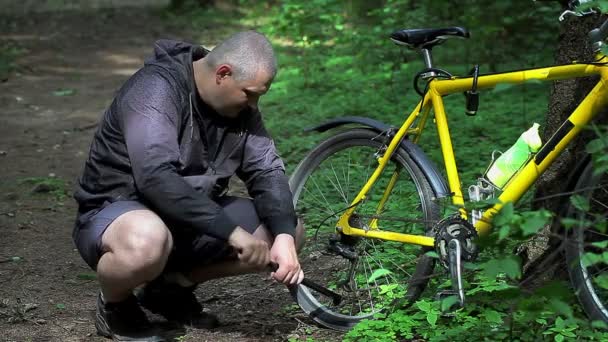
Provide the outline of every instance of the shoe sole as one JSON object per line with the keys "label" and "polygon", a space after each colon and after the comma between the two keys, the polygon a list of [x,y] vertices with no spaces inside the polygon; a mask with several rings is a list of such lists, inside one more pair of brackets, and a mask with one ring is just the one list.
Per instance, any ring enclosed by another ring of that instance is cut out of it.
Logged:
{"label": "shoe sole", "polygon": [[98,335],[108,338],[112,338],[112,333],[108,330],[107,326],[108,325],[104,326],[100,322],[104,320],[103,317],[98,313],[100,312],[96,312],[96,316],[95,325],[97,332]]}

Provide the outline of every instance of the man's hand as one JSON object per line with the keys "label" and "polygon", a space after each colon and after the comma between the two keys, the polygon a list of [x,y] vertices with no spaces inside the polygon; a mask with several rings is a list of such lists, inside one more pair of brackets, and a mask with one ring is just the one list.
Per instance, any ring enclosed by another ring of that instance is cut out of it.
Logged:
{"label": "man's hand", "polygon": [[271,274],[274,279],[287,285],[299,284],[304,278],[304,274],[300,267],[295,246],[294,238],[288,234],[280,234],[275,237],[274,242],[270,251],[270,257],[271,261],[275,262],[279,265],[279,269]]}
{"label": "man's hand", "polygon": [[264,241],[256,238],[239,226],[231,233],[228,239],[228,243],[238,251],[238,259],[242,262],[263,270],[269,264],[270,260],[269,245]]}

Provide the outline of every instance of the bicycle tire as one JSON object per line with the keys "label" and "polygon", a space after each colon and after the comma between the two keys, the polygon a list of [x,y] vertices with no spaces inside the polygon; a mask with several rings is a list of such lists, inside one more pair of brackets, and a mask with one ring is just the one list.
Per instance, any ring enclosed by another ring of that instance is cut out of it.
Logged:
{"label": "bicycle tire", "polygon": [[[313,234],[318,238],[320,227],[315,232],[310,223],[320,221],[320,216],[314,216],[316,211],[325,211],[336,204],[328,200],[333,193],[348,192],[351,187],[349,181],[352,173],[360,168],[359,160],[349,159],[355,149],[362,148],[367,151],[361,152],[366,156],[360,161],[375,163],[372,167],[372,171],[377,163],[377,158],[372,154],[384,146],[377,133],[368,129],[351,129],[332,136],[318,145],[299,163],[290,179],[290,184],[294,197],[294,207],[305,223],[308,238]],[[432,226],[440,219],[440,207],[435,200],[436,196],[423,172],[403,148],[398,148],[390,161],[401,168],[407,182],[399,180],[394,190],[400,192],[400,196],[415,193],[412,200],[421,214],[417,218],[423,222],[415,223],[419,234],[432,235]],[[355,314],[347,314],[323,302],[320,295],[304,286],[292,287],[292,293],[300,307],[317,323],[336,330],[348,330],[361,320],[372,318],[376,311],[362,312]],[[399,248],[409,247],[410,251],[416,250],[416,260],[407,261],[415,264],[414,271],[409,273],[409,279],[406,279],[408,286],[404,297],[408,303],[420,297],[434,268],[435,260],[424,253],[430,249],[412,245],[399,244]],[[318,242],[309,238],[305,247],[300,253],[301,262],[315,267],[304,269],[306,277],[322,284],[332,273],[321,269],[331,267],[338,255],[326,257],[332,262],[327,263],[319,262],[324,253],[311,247],[309,242]],[[322,179],[325,162],[343,152],[348,152],[348,169],[341,174],[346,182],[345,188],[335,186],[340,178],[332,165],[328,178],[335,178],[324,185],[333,185],[333,189],[317,184],[315,179]],[[361,248],[365,258],[372,258],[371,254],[378,254],[391,251],[391,246],[380,240],[365,239],[365,243]],[[348,206],[366,179],[360,179],[353,175],[353,179],[357,178],[358,182],[352,185],[353,197],[340,196],[342,201],[338,206],[342,210],[330,209],[330,215],[335,210],[334,219]],[[310,191],[306,186],[311,179],[316,184],[315,188],[325,192],[321,197],[326,203],[311,204],[304,201]],[[335,219],[323,227],[328,236],[335,231]],[[382,248],[376,249],[375,242],[370,243],[366,241],[378,241]],[[366,250],[373,244],[373,252]],[[357,213],[364,210],[357,206]],[[401,202],[409,206],[408,202]],[[407,263],[400,265],[405,267]],[[386,305],[382,310],[387,309]]]}
{"label": "bicycle tire", "polygon": [[[604,172],[600,174],[594,174],[593,162],[590,160],[584,168],[574,189],[573,193],[586,199],[589,204],[589,210],[582,210],[570,203],[567,208],[566,214],[568,218],[573,219],[573,226],[567,231],[566,258],[570,279],[580,303],[588,317],[592,320],[597,320],[608,323],[608,309],[605,304],[608,299],[608,275],[604,270],[608,264],[601,262],[602,267],[593,261],[593,255],[597,255],[608,251],[608,238],[605,233],[605,219],[608,206],[608,175]],[[596,272],[601,270],[603,275]],[[604,225],[603,229],[599,225]]]}

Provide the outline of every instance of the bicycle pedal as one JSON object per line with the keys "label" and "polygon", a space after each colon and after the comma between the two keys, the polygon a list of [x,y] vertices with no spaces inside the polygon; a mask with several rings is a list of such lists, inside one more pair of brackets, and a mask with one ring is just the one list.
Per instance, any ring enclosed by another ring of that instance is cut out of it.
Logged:
{"label": "bicycle pedal", "polygon": [[445,309],[442,308],[441,312],[442,317],[451,317],[455,316],[455,311],[463,307],[463,306],[459,299],[459,295],[457,291],[451,290],[444,290],[436,293],[435,300],[441,302],[442,307],[444,306],[444,300],[449,297],[453,297],[454,301],[451,303],[449,303],[449,307]]}

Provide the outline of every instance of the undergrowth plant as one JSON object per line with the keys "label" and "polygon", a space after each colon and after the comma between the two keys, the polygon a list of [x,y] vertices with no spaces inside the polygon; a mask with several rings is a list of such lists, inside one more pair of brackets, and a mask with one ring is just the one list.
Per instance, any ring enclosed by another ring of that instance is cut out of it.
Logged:
{"label": "undergrowth plant", "polygon": [[[514,246],[527,240],[552,219],[552,215],[546,210],[515,212],[512,205],[508,205],[495,219],[496,229],[487,239],[480,241],[484,251],[477,262],[465,265],[468,270],[465,280],[466,307],[450,311],[456,298],[450,297],[440,300],[433,300],[432,295],[437,289],[450,286],[449,281],[436,285],[427,291],[427,296],[411,305],[398,308],[393,311],[377,315],[376,319],[361,322],[345,336],[345,341],[385,341],[411,339],[421,339],[427,341],[560,341],[568,340],[601,341],[608,339],[608,333],[600,327],[606,327],[599,322],[589,322],[577,306],[573,291],[565,281],[555,280],[531,292],[520,286],[522,272],[520,258],[513,254]],[[450,278],[444,273],[443,279]]]}
{"label": "undergrowth plant", "polygon": [[[241,0],[237,15],[241,23],[264,33],[272,40],[279,59],[279,72],[268,94],[262,97],[260,105],[266,124],[290,173],[306,153],[328,134],[304,134],[303,129],[339,116],[350,115],[366,116],[398,126],[420,100],[411,83],[414,75],[423,68],[420,56],[393,44],[387,37],[396,29],[460,25],[468,27],[471,32],[470,40],[450,40],[433,50],[436,66],[458,75],[466,75],[473,65],[479,64],[481,73],[553,64],[559,6],[545,3],[479,1],[465,6],[448,6],[443,2],[417,2],[401,0],[387,0],[379,7],[374,2],[325,0],[302,1],[284,0],[268,4]],[[483,251],[478,261],[467,265],[465,284],[467,303],[464,308],[447,312],[454,302],[453,296],[440,301],[431,299],[436,290],[450,287],[449,281],[434,280],[423,299],[378,315],[375,320],[363,321],[343,337],[347,341],[423,340],[428,341],[519,341],[608,340],[608,335],[599,323],[589,323],[579,308],[566,281],[557,280],[533,291],[520,286],[522,271],[521,260],[513,252],[517,245],[529,239],[555,217],[547,211],[529,211],[507,205],[496,219],[491,239],[480,241]],[[445,98],[445,103],[463,188],[475,182],[489,164],[493,150],[505,151],[532,122],[544,122],[550,84],[529,83],[519,87],[502,87],[481,92],[478,115],[470,118],[464,114],[464,97],[456,95]],[[419,144],[436,163],[442,162],[436,130],[428,126]],[[205,9],[191,9],[186,16],[172,15],[168,19],[181,23],[206,23],[212,15]],[[389,301],[403,297],[402,289],[386,288],[385,295]],[[202,32],[199,42],[207,43]],[[437,279],[449,279],[446,273]]]}

